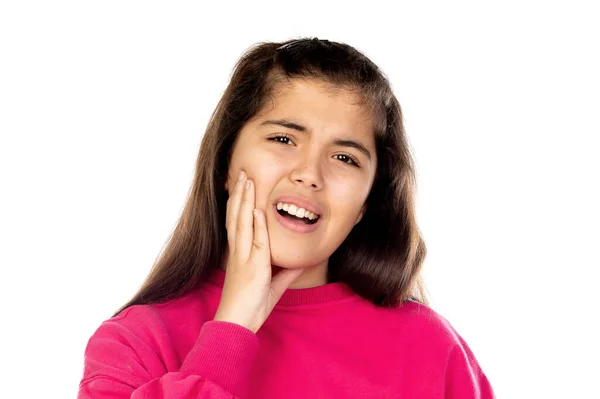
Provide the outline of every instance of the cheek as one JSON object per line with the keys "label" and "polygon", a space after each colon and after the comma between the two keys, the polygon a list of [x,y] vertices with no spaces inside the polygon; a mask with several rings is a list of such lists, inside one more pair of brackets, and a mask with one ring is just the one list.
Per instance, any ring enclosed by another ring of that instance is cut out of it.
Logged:
{"label": "cheek", "polygon": [[268,204],[274,188],[275,188],[280,180],[286,175],[285,170],[285,165],[281,160],[273,159],[273,156],[265,152],[257,151],[245,157],[238,159],[237,165],[231,165],[237,167],[237,171],[241,170],[245,170],[249,178],[254,181],[256,190],[255,198],[256,202],[256,206],[263,209]]}
{"label": "cheek", "polygon": [[329,192],[329,203],[332,210],[332,214],[336,214],[336,219],[342,224],[352,226],[355,224],[356,220],[362,209],[368,195],[368,189],[365,185],[356,183],[354,184],[345,181],[335,184],[331,184],[328,186]]}
{"label": "cheek", "polygon": [[260,180],[264,173],[263,169],[266,169],[264,163],[257,160],[264,159],[258,152],[244,151],[235,152],[231,160],[229,167],[229,182],[235,184],[241,170],[246,172],[247,176],[255,181]]}

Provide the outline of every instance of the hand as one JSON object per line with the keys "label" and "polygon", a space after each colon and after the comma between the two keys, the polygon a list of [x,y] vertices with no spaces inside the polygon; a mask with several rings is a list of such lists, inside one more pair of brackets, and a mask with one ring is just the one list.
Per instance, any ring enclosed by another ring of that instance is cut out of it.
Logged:
{"label": "hand", "polygon": [[271,256],[265,213],[255,208],[255,193],[253,181],[246,179],[246,174],[242,171],[227,203],[226,225],[229,248],[224,285],[219,305],[214,320],[227,321],[241,325],[256,333],[264,323],[283,293],[296,278],[302,273],[304,269],[281,269],[276,275],[272,277]]}

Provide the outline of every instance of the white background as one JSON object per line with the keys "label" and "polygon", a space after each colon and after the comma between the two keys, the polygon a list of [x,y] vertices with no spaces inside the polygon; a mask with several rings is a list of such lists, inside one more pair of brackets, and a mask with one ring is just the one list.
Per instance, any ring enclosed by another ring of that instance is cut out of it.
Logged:
{"label": "white background", "polygon": [[599,250],[598,137],[600,133],[599,16],[590,2],[380,2],[372,0],[360,3],[315,1],[223,3],[134,1],[49,1],[45,2],[5,1],[0,7],[0,271],[2,318],[0,351],[3,398],[75,397],[82,370],[84,348],[93,331],[138,289],[177,220],[190,184],[198,147],[209,116],[226,85],[234,63],[245,49],[257,41],[282,40],[306,35],[346,42],[362,50],[389,75],[402,106],[419,173],[418,219],[430,251],[424,266],[432,307],[448,319],[470,345],[500,398],[598,398],[599,362],[598,285]]}

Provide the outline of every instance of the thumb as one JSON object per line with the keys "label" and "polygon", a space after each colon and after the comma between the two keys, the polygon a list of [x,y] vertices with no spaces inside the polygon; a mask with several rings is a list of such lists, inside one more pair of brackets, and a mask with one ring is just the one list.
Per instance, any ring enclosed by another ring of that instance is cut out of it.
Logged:
{"label": "thumb", "polygon": [[303,268],[299,268],[297,269],[281,269],[276,275],[272,277],[271,282],[271,291],[274,297],[274,301],[273,306],[277,303],[285,291],[293,281],[301,275],[305,269]]}

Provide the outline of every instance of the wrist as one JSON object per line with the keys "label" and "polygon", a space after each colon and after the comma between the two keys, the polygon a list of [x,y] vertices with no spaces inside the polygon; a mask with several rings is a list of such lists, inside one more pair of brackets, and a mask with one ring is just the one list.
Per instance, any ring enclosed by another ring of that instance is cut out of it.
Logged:
{"label": "wrist", "polygon": [[252,326],[252,324],[246,321],[242,321],[238,318],[217,313],[214,318],[213,321],[218,321],[236,324],[245,328],[249,330],[255,334],[258,329]]}

